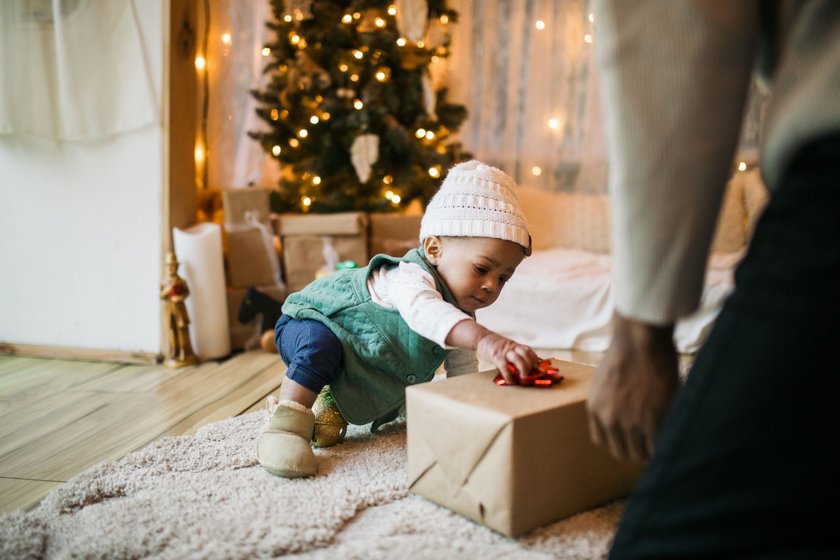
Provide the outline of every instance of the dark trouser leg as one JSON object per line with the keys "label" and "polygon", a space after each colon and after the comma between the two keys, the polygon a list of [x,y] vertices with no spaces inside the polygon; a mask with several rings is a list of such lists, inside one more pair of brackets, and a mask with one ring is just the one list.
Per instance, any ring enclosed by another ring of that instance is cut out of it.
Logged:
{"label": "dark trouser leg", "polygon": [[840,356],[840,171],[833,162],[840,160],[840,144],[836,139],[798,159],[774,195],[758,225],[749,253],[736,272],[736,286],[671,410],[655,454],[627,508],[610,558],[840,558]]}
{"label": "dark trouser leg", "polygon": [[280,356],[288,367],[286,376],[317,394],[324,386],[329,384],[343,366],[343,350],[340,342],[330,329],[320,322],[308,319],[296,320],[282,314],[275,327],[275,340]]}

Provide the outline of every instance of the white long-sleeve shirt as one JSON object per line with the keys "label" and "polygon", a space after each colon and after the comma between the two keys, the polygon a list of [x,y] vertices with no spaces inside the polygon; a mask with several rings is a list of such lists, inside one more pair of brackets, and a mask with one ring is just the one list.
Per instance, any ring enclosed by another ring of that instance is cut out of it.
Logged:
{"label": "white long-sleeve shirt", "polygon": [[773,3],[754,0],[604,0],[596,6],[598,60],[606,119],[610,166],[609,188],[613,207],[612,236],[616,309],[626,316],[654,324],[668,324],[698,308],[707,259],[725,186],[731,171],[752,70],[759,62],[773,92],[767,117],[761,163],[763,179],[773,193],[788,163],[808,141],[840,128],[840,3],[836,0],[781,0]]}
{"label": "white long-sleeve shirt", "polygon": [[416,263],[401,262],[395,266],[383,266],[371,273],[367,285],[373,302],[385,308],[397,310],[410,328],[415,332],[444,348],[452,350],[447,357],[444,366],[448,375],[453,376],[477,371],[478,363],[474,352],[464,349],[458,349],[446,344],[447,335],[457,323],[471,317],[455,306],[445,301],[436,288],[435,278]]}

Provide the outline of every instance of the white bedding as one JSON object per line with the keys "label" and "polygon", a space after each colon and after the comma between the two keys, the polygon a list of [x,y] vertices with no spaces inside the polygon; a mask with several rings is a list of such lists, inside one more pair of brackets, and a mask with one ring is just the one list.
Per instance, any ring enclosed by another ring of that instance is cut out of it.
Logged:
{"label": "white bedding", "polygon": [[[603,351],[607,349],[610,337],[609,323],[614,304],[611,291],[611,256],[564,248],[553,248],[535,252],[521,264],[495,304],[477,312],[477,321],[494,331],[537,348],[559,348],[589,351]],[[675,339],[679,352],[693,353],[701,346],[726,297],[733,287],[733,271],[743,252],[711,255],[707,271],[705,287],[700,309],[691,316],[679,322],[675,331]]]}

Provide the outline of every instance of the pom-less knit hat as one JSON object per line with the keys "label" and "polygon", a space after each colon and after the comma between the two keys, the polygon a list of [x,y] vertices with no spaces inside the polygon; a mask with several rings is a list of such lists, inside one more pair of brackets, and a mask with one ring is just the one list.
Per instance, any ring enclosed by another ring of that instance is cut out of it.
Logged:
{"label": "pom-less knit hat", "polygon": [[516,185],[512,178],[496,168],[474,160],[456,165],[450,169],[440,188],[430,201],[421,220],[420,242],[430,236],[469,237],[482,237],[502,239],[517,243],[525,249],[526,256],[531,254],[531,240],[525,216],[519,204]]}

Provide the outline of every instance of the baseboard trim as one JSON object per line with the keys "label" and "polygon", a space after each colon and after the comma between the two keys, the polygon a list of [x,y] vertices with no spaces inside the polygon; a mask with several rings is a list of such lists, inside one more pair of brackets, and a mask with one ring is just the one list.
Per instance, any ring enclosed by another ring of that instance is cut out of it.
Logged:
{"label": "baseboard trim", "polygon": [[89,361],[97,361],[125,363],[151,364],[160,362],[162,358],[159,354],[138,352],[129,352],[109,350],[90,349],[9,343],[0,342],[0,354],[20,356]]}

